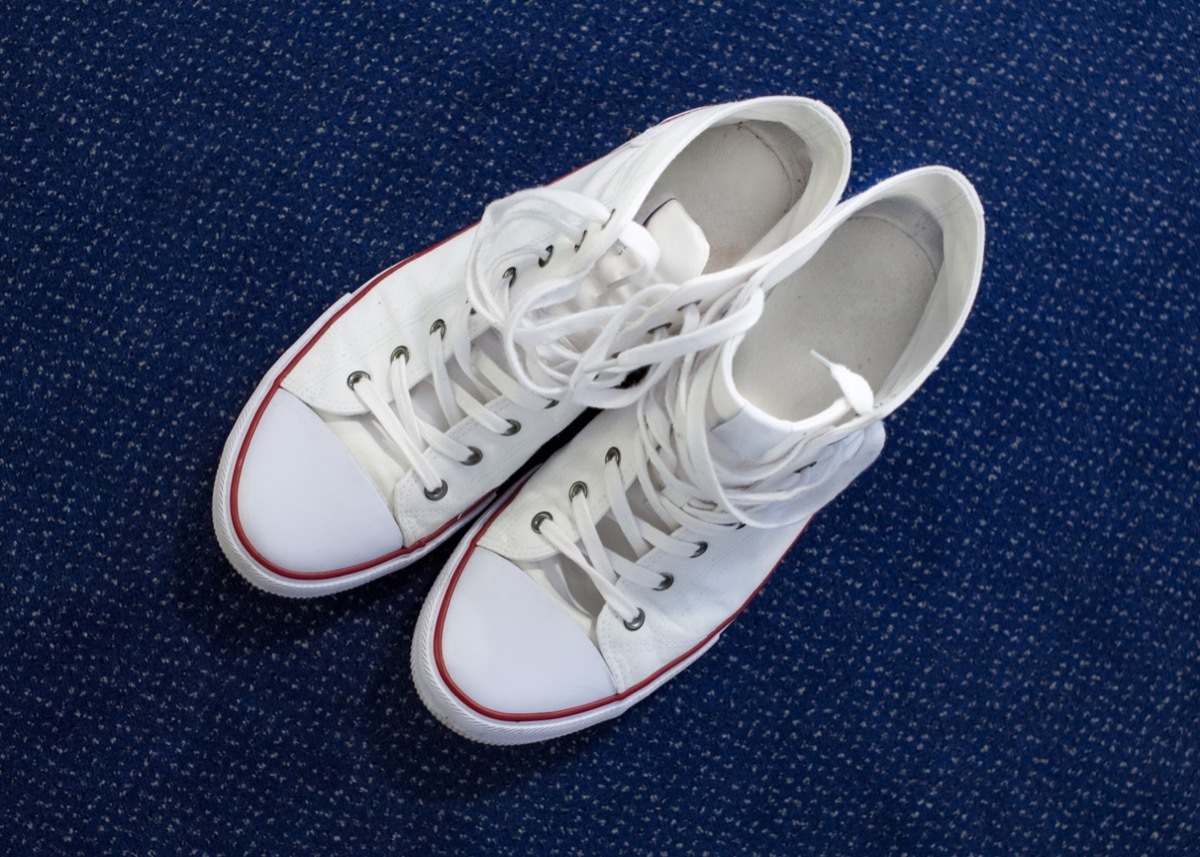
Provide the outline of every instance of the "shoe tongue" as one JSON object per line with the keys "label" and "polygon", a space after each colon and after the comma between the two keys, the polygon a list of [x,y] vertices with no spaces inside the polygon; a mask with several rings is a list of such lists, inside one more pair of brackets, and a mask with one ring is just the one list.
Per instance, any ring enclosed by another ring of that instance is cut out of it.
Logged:
{"label": "shoe tongue", "polygon": [[[652,279],[667,283],[681,284],[699,275],[707,264],[710,250],[708,242],[700,228],[677,199],[670,199],[654,208],[638,227],[652,239],[652,246],[641,245],[641,252],[657,252]],[[566,313],[603,305],[619,305],[627,303],[642,286],[627,280],[631,273],[650,260],[639,252],[608,252],[598,260],[580,288],[579,294],[557,311]],[[590,346],[594,334],[590,332],[568,335],[567,340],[573,347],[582,350]],[[612,284],[619,281],[624,284],[614,289]]]}
{"label": "shoe tongue", "polygon": [[[677,199],[670,199],[654,208],[639,227],[652,238],[659,255],[653,269],[653,279],[665,283],[682,284],[702,273],[708,261],[710,248],[702,230],[687,213],[683,205]],[[632,270],[648,261],[635,252],[627,253],[606,253],[597,263],[580,288],[579,295],[559,309],[562,313],[604,305],[618,305],[627,303],[641,286],[628,281],[615,290],[610,284],[628,277]],[[593,332],[567,335],[566,341],[581,351],[592,345]]]}
{"label": "shoe tongue", "polygon": [[690,217],[682,204],[676,199],[670,199],[658,206],[644,221],[643,225],[658,245],[661,253],[656,270],[662,280],[674,283],[683,283],[701,274],[708,263],[710,246],[700,226]]}
{"label": "shoe tongue", "polygon": [[722,353],[711,382],[708,413],[711,434],[723,444],[734,456],[747,460],[759,460],[785,444],[795,443],[801,435],[790,423],[772,417],[738,393],[732,374],[732,356]]}
{"label": "shoe tongue", "polygon": [[710,385],[707,415],[711,433],[735,455],[748,460],[759,460],[787,446],[802,442],[846,420],[874,411],[874,393],[866,379],[846,366],[835,363],[813,350],[809,356],[829,370],[835,384],[841,389],[842,397],[823,411],[799,422],[794,422],[773,416],[738,391],[733,376],[733,353],[738,343],[734,341],[726,344],[715,358],[716,364]]}

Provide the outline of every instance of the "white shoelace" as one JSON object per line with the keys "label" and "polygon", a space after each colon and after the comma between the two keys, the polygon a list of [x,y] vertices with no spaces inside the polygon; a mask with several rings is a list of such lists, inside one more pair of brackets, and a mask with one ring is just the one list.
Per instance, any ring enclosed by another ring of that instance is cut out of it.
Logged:
{"label": "white shoelace", "polygon": [[[583,194],[539,187],[494,202],[484,213],[468,258],[467,290],[471,304],[432,324],[427,341],[430,376],[444,423],[451,427],[467,416],[497,435],[512,435],[521,425],[496,415],[486,404],[500,395],[529,410],[547,407],[564,398],[586,406],[617,407],[630,404],[669,370],[676,357],[712,346],[750,327],[762,313],[762,294],[708,322],[699,308],[721,293],[720,285],[702,281],[682,286],[661,281],[653,274],[661,251],[651,234],[637,223],[609,229],[612,210]],[[457,441],[416,410],[407,369],[409,350],[402,345],[393,352],[388,375],[394,408],[365,372],[352,373],[347,383],[421,482],[428,498],[436,501],[447,494],[447,482],[425,455],[427,448],[468,466],[479,463],[483,452]],[[627,300],[581,308],[572,304],[596,264],[618,244],[640,262],[631,272],[603,285],[605,291],[636,286]],[[497,365],[471,340],[469,316],[472,308],[499,332],[510,369]],[[547,265],[556,249],[582,255],[568,274],[541,279],[522,275],[535,266]],[[569,243],[513,243],[513,234],[528,230],[532,224]],[[447,369],[452,355],[468,384],[456,383]],[[622,388],[631,373],[644,366],[650,369],[636,385]]]}
{"label": "white shoelace", "polygon": [[[632,403],[668,371],[675,358],[711,347],[749,328],[762,313],[762,296],[706,323],[701,309],[723,291],[724,285],[701,279],[684,284],[666,283],[655,273],[661,250],[646,228],[636,223],[612,224],[615,210],[584,194],[552,188],[524,190],[490,204],[482,217],[468,260],[467,292],[476,311],[499,331],[513,374],[526,388],[549,400],[567,399],[590,407],[618,408]],[[628,252],[639,262],[631,271],[599,285],[596,295],[582,295],[586,281],[607,254]],[[533,270],[553,264],[554,256],[566,253],[576,257],[563,273],[544,277],[529,276]],[[635,369],[650,368],[636,384],[625,386]]]}
{"label": "white shoelace", "polygon": [[[467,416],[489,431],[499,435],[513,435],[522,429],[520,423],[498,416],[485,404],[498,396],[506,396],[521,407],[532,410],[549,406],[550,402],[524,388],[480,349],[473,348],[469,330],[469,307],[465,304],[451,316],[435,321],[430,330],[427,341],[430,375],[438,406],[447,425],[451,427]],[[446,495],[448,485],[438,470],[423,454],[430,447],[447,458],[471,466],[479,463],[484,455],[480,450],[457,441],[417,412],[407,368],[410,356],[408,347],[401,345],[393,351],[387,375],[395,407],[364,372],[354,372],[347,383],[422,483],[427,497],[434,501]],[[452,379],[447,366],[452,354],[469,386],[464,386]]]}
{"label": "white shoelace", "polygon": [[[610,514],[635,557],[642,557],[654,547],[684,559],[705,553],[709,539],[743,526],[774,527],[802,521],[833,495],[828,483],[863,444],[862,431],[832,444],[820,442],[832,423],[852,410],[861,413],[872,408],[873,398],[867,381],[847,368],[812,355],[827,367],[843,391],[843,398],[812,420],[813,430],[803,441],[780,450],[774,458],[752,464],[714,449],[706,420],[709,392],[718,363],[716,350],[700,357],[691,354],[673,368],[669,376],[638,404],[639,430],[633,450],[609,449],[605,457],[604,476]],[[577,482],[569,489],[573,530],[544,511],[534,518],[534,528],[545,540],[586,574],[602,597],[633,631],[640,627],[646,616],[616,585],[621,577],[641,586],[662,589],[671,586],[675,577],[647,569],[605,545],[591,516],[585,483]],[[618,467],[623,455],[631,455],[636,467],[635,485],[658,522],[635,513]],[[730,296],[732,303],[747,299],[746,295]],[[724,300],[708,312],[721,313]]]}

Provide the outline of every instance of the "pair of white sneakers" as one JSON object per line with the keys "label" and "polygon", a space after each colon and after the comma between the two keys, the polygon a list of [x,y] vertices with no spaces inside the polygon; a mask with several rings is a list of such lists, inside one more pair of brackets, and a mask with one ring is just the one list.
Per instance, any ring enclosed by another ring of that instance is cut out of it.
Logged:
{"label": "pair of white sneakers", "polygon": [[[839,118],[822,103],[795,97],[770,97],[694,110],[672,118],[548,187],[519,192],[488,207],[479,224],[387,270],[336,303],[284,354],[255,390],[228,439],[215,484],[214,519],[219,542],[236,569],[258,587],[287,596],[317,596],[352,587],[415,562],[475,519],[425,601],[412,644],[412,674],[422,701],[448,727],[476,741],[515,745],[564,735],[623,713],[701,656],[756,593],[814,514],[877,458],[885,441],[882,420],[910,396],[946,354],[973,302],[981,272],[984,226],[979,198],[962,174],[940,166],[908,171],[838,205],[850,168],[849,136]],[[537,469],[511,485],[513,475],[591,407],[603,411]]]}

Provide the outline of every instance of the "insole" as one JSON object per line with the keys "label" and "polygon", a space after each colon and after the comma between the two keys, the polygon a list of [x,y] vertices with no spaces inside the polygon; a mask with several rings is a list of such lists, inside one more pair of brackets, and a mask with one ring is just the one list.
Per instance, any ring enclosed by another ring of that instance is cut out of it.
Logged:
{"label": "insole", "polygon": [[891,221],[865,215],[852,218],[836,229],[813,258],[768,293],[764,314],[742,343],[734,357],[733,374],[737,389],[751,402],[779,419],[800,420],[821,412],[842,395],[827,369],[808,354],[813,349],[835,363],[844,364],[867,379],[877,396],[918,327],[938,275],[922,245]]}
{"label": "insole", "polygon": [[667,198],[677,198],[707,236],[711,249],[706,271],[722,270],[736,263],[772,229],[802,195],[811,172],[811,162],[805,145],[800,137],[779,123],[748,121],[711,128],[700,134],[666,169],[647,198],[647,206],[654,207]]}

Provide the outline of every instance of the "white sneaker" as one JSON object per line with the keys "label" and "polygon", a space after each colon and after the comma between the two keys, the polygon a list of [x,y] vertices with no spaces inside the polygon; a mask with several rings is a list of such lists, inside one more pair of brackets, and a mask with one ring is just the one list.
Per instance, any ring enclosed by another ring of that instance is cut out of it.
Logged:
{"label": "white sneaker", "polygon": [[413,644],[412,671],[421,699],[440,721],[470,739],[515,745],[559,736],[620,715],[706,652],[757,591],[815,513],[878,457],[884,442],[883,419],[911,395],[945,355],[972,305],[981,272],[984,226],[979,197],[961,174],[936,166],[899,175],[836,208],[815,240],[794,243],[743,288],[730,293],[706,310],[710,320],[737,306],[757,305],[762,315],[750,331],[710,350],[684,357],[636,407],[603,413],[523,483],[503,497],[464,538],[423,606]]}
{"label": "white sneaker", "polygon": [[[834,208],[850,169],[848,134],[830,108],[805,98],[775,97],[704,108],[677,116],[547,188],[524,191],[490,205],[479,224],[387,270],[330,307],[262,379],[233,428],[217,474],[213,506],[217,536],[232,565],[254,584],[282,595],[309,597],[348,588],[415,562],[462,527],[536,451],[592,406],[616,407],[633,401],[668,370],[672,358],[719,341],[753,320],[745,311],[710,330],[701,323],[704,309],[732,284],[746,279],[795,235],[810,230]],[[639,385],[627,380],[640,367],[648,367]]]}

